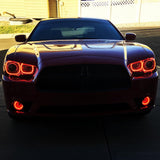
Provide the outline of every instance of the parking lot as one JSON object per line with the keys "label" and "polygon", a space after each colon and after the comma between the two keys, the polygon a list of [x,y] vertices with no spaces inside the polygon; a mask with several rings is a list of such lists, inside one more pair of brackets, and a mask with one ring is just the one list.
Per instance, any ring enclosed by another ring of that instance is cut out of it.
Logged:
{"label": "parking lot", "polygon": [[[17,122],[14,121],[9,118],[6,111],[1,82],[0,83],[0,155],[0,159],[5,160],[9,160],[14,159],[18,160],[39,159],[50,159],[59,160],[63,159],[72,160],[74,159],[79,160],[119,160],[160,160],[160,84],[158,88],[158,93],[156,101],[156,106],[150,114],[143,117],[132,115],[114,115],[103,117],[95,117],[63,118],[53,118],[49,119],[43,118],[29,121]],[[129,29],[129,32],[135,32],[137,35],[137,41],[142,42],[150,46],[155,52],[157,64],[160,65],[160,28],[153,28],[151,29]],[[0,39],[0,48],[1,64],[7,48],[14,44],[13,39],[6,39],[8,40]],[[128,31],[124,30],[123,33]]]}

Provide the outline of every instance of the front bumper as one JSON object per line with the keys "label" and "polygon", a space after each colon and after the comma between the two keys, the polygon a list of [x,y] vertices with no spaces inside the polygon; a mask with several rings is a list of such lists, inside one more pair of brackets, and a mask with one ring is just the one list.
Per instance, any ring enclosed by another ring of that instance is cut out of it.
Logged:
{"label": "front bumper", "polygon": [[[156,96],[158,80],[158,74],[156,71],[152,76],[148,78],[144,78],[136,79],[131,80],[131,87],[127,89],[110,90],[94,92],[75,92],[71,91],[65,92],[57,92],[43,91],[37,90],[35,86],[35,82],[17,82],[9,80],[7,77],[3,76],[3,85],[5,97],[7,108],[10,113],[15,115],[19,114],[28,115],[64,115],[69,114],[67,115],[79,114],[104,114],[116,112],[120,113],[121,112],[134,112],[141,111],[142,106],[141,102],[144,97],[148,96],[152,99],[147,109],[151,109],[154,105]],[[13,106],[13,101],[19,101],[24,104],[24,110],[20,111],[16,111]],[[82,112],[83,109],[83,113]]]}

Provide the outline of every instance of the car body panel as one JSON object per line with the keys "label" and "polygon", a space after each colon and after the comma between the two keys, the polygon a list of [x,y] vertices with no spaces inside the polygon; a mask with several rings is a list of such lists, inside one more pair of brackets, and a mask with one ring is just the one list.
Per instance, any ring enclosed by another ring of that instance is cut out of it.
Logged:
{"label": "car body panel", "polygon": [[[71,39],[67,40],[52,40],[28,41],[10,48],[7,53],[5,58],[4,63],[9,60],[33,65],[37,67],[37,70],[33,79],[29,81],[19,80],[9,78],[6,74],[3,74],[2,78],[7,108],[10,113],[14,115],[37,115],[52,114],[48,108],[52,109],[54,115],[59,115],[63,109],[72,111],[77,108],[81,108],[89,110],[93,113],[93,106],[97,106],[93,114],[99,113],[98,111],[101,107],[101,105],[106,106],[102,113],[109,113],[112,109],[113,113],[118,108],[118,112],[132,111],[134,112],[141,111],[142,106],[141,102],[144,97],[150,96],[151,100],[150,104],[146,107],[149,109],[153,108],[155,101],[158,79],[158,74],[156,70],[152,73],[143,77],[132,77],[131,71],[128,67],[129,64],[138,61],[144,60],[148,58],[154,58],[154,52],[147,46],[142,44],[124,40],[89,39]],[[44,78],[44,86],[48,83],[52,86],[45,89],[36,86],[39,85],[42,73],[47,69],[52,68],[51,71],[55,68],[64,67],[68,65],[69,69],[76,67],[79,73],[71,72],[72,76],[67,69],[66,78],[64,73],[45,73],[46,77],[42,78],[41,82]],[[27,109],[20,111],[16,111],[13,107],[13,101],[21,101]],[[127,79],[119,78],[121,74],[111,68],[114,66],[121,69],[125,72],[126,78]],[[64,107],[58,114],[53,110],[61,107]],[[106,67],[106,75],[100,72],[103,70],[103,66]],[[94,69],[100,66],[100,70],[95,71],[96,75],[94,78]],[[60,89],[54,89],[55,84],[51,84],[56,82]],[[80,85],[78,89],[74,89],[74,85]],[[122,110],[123,106],[127,106],[127,110]],[[65,86],[67,84],[72,87],[70,89]],[[60,83],[66,87],[64,90]],[[53,75],[58,76],[55,80]],[[122,87],[118,85],[122,83]],[[112,106],[110,110],[108,106]],[[96,89],[95,85],[99,86]],[[105,86],[105,80],[107,84]],[[129,83],[126,86],[125,83]],[[40,108],[42,112],[39,112]]]}

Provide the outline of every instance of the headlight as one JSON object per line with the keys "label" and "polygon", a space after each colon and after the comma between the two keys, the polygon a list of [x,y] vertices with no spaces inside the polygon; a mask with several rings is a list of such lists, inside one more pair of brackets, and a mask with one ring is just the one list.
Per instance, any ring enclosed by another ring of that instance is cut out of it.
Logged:
{"label": "headlight", "polygon": [[143,61],[143,65],[144,69],[143,69],[145,73],[149,72],[153,72],[155,70],[156,64],[155,59],[153,58],[151,58]]}
{"label": "headlight", "polygon": [[31,65],[22,63],[21,66],[21,70],[22,74],[26,74],[27,75],[35,73],[34,72],[34,67],[35,69],[34,65]]}
{"label": "headlight", "polygon": [[5,65],[5,71],[8,73],[6,74],[18,76],[20,73],[20,64],[17,62],[11,61],[7,61]]}
{"label": "headlight", "polygon": [[6,61],[4,65],[4,74],[10,78],[10,79],[15,80],[32,80],[38,69],[35,65],[28,64],[24,63],[22,63],[14,61]]}
{"label": "headlight", "polygon": [[134,77],[138,77],[143,75],[150,74],[154,72],[156,68],[156,62],[154,58],[147,58],[147,59],[134,62],[129,64],[128,67]]}

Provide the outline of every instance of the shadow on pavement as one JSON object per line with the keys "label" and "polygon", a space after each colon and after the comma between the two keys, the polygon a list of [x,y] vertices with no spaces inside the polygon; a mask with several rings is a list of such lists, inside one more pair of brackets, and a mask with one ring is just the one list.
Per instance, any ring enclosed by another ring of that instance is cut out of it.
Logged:
{"label": "shadow on pavement", "polygon": [[[1,145],[4,144],[2,150],[0,151],[1,155],[1,159],[6,160],[15,159],[20,160],[23,156],[23,160],[34,159],[44,160],[53,159],[57,160],[68,159],[66,160],[73,159],[80,160],[84,159],[93,160],[99,160],[110,159],[106,156],[108,155],[108,151],[106,147],[106,143],[104,138],[103,127],[102,123],[103,119],[99,118],[61,118],[45,119],[45,118],[24,122],[15,122],[8,118],[6,114],[3,114],[4,116],[2,121],[0,121],[1,126],[4,122],[6,127],[2,128],[0,135],[4,137],[0,143]],[[7,154],[8,150],[11,153]]]}

